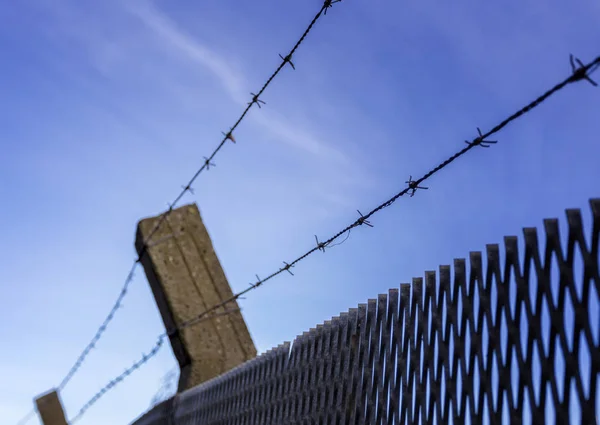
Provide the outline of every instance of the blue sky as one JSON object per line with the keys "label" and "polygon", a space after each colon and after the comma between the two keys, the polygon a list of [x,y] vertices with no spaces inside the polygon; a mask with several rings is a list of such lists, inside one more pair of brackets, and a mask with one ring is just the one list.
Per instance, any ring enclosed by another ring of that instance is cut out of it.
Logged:
{"label": "blue sky", "polygon": [[[162,212],[219,141],[220,135],[237,119],[249,97],[265,81],[320,7],[321,1],[296,2],[208,0],[204,2],[25,0],[0,7],[1,94],[0,220],[4,225],[0,249],[3,303],[0,332],[0,419],[13,424],[32,408],[32,398],[57,384],[92,336],[118,294],[134,257],[134,232],[138,219]],[[369,210],[401,189],[409,175],[420,176],[475,137],[477,128],[488,129],[569,74],[569,52],[587,61],[600,54],[600,3],[590,1],[414,2],[343,0],[321,20],[294,57],[296,71],[285,69],[263,96],[265,107],[253,110],[236,133],[237,145],[227,145],[215,160],[217,166],[201,176],[184,202],[197,202],[233,290],[243,289],[257,274],[265,276],[312,247],[315,233],[323,240],[356,219],[356,209]],[[356,229],[342,246],[312,256],[295,268],[295,276],[283,275],[248,296],[241,307],[258,348],[262,352],[387,289],[512,234],[520,234],[521,227],[540,225],[543,218],[561,216],[565,207],[582,207],[588,219],[587,198],[598,196],[600,92],[585,82],[568,88],[496,136],[500,143],[490,149],[477,149],[428,180],[429,190],[402,200],[372,218],[373,229]],[[140,269],[122,310],[62,396],[69,417],[100,388],[152,346],[163,327],[143,273]],[[85,415],[79,424],[127,423],[142,413],[175,363],[168,349],[104,398]]]}

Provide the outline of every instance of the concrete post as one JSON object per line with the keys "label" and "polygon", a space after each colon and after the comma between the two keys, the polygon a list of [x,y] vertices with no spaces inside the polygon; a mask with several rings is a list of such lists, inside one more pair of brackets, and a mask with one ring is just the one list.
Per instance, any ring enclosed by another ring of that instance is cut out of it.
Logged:
{"label": "concrete post", "polygon": [[38,413],[43,425],[68,425],[57,390],[53,390],[36,398],[35,401]]}
{"label": "concrete post", "polygon": [[[144,252],[144,242],[161,216],[141,220],[138,224],[135,244],[166,329],[174,329],[176,325],[193,318],[208,308],[230,298],[233,294],[215,253],[209,236],[204,226],[197,205],[191,204],[175,209],[152,236]],[[169,339],[180,368],[179,393],[222,374],[256,356],[256,349],[241,313],[239,311],[207,320],[175,333]],[[218,311],[238,309],[237,302],[233,302]]]}

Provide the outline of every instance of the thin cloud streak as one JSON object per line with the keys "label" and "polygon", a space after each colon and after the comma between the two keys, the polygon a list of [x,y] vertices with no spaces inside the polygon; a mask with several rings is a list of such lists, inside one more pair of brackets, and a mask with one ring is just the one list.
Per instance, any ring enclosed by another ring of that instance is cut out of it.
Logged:
{"label": "thin cloud streak", "polygon": [[237,74],[229,65],[213,51],[194,40],[180,29],[177,24],[168,18],[148,2],[144,2],[135,7],[131,5],[127,9],[136,16],[150,29],[163,40],[183,53],[191,60],[198,63],[206,68],[216,76],[230,96],[238,103],[243,103],[242,89],[243,83],[243,78]]}
{"label": "thin cloud streak", "polygon": [[[244,107],[249,99],[242,87],[248,86],[243,77],[230,67],[218,54],[188,35],[178,27],[176,23],[169,19],[149,2],[129,7],[130,12],[139,18],[152,31],[171,46],[176,48],[190,60],[199,64],[210,71],[220,82],[233,101]],[[263,127],[279,140],[321,158],[338,162],[340,165],[351,166],[353,162],[342,152],[330,146],[304,131],[285,122],[273,113],[251,115],[252,120]]]}

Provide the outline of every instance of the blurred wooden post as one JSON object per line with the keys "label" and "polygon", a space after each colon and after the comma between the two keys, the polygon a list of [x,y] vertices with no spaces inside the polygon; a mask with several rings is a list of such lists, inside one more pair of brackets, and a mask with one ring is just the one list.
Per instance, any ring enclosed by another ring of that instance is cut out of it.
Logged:
{"label": "blurred wooden post", "polygon": [[38,413],[43,425],[68,425],[60,399],[60,398],[56,390],[53,390],[36,398],[35,401]]}
{"label": "blurred wooden post", "polygon": [[[154,228],[160,216],[141,220],[138,224],[135,244],[165,326],[168,330],[175,329],[177,325],[193,318],[207,309],[230,298],[233,294],[213,248],[209,235],[204,226],[197,205],[191,204],[173,210],[145,246],[145,241]],[[180,367],[179,392],[183,391],[222,374],[256,356],[256,349],[238,306],[234,300],[216,312],[235,311],[202,321],[188,328],[175,331],[170,337],[171,346]]]}

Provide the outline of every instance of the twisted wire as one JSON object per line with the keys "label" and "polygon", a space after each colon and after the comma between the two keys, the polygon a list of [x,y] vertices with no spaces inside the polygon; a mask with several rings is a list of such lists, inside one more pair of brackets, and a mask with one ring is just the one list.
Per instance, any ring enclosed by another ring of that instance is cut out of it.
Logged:
{"label": "twisted wire", "polygon": [[288,62],[295,69],[294,64],[290,61],[293,55],[304,41],[317,22],[333,4],[341,1],[325,0],[323,4],[299,39],[288,54],[284,57],[280,55],[282,61],[256,94],[252,93],[252,101],[248,103],[242,114],[228,132],[224,134],[223,138],[209,157],[205,157],[203,164],[195,173],[182,190],[169,205],[168,210],[163,213],[144,241],[143,247],[133,264],[123,286],[120,294],[107,316],[91,340],[81,353],[69,371],[58,386],[59,390],[63,390],[79,369],[86,358],[99,340],[121,305],[133,278],[134,272],[149,247],[150,240],[171,213],[175,207],[187,192],[193,193],[192,185],[201,173],[214,165],[212,161],[228,140],[235,143],[234,132],[254,105],[260,107],[263,102],[260,97]]}
{"label": "twisted wire", "polygon": [[[149,355],[145,355],[124,372],[112,380],[99,391],[80,409],[78,413],[70,422],[74,423],[80,419],[86,411],[106,393],[156,355],[162,346],[165,339],[172,336],[178,331],[192,326],[202,321],[238,310],[236,309],[219,312],[217,310],[238,299],[284,272],[292,273],[290,269],[317,251],[324,251],[328,247],[341,244],[348,238],[350,230],[361,226],[374,227],[368,219],[378,212],[392,205],[401,197],[408,194],[413,197],[417,190],[429,188],[420,186],[420,184],[471,150],[476,147],[488,148],[497,141],[485,140],[490,136],[496,133],[515,120],[525,115],[571,83],[586,80],[596,86],[589,74],[600,67],[600,55],[588,64],[584,65],[579,61],[580,67],[573,66],[573,71],[571,75],[548,90],[525,106],[502,121],[486,133],[482,133],[478,128],[478,136],[470,142],[465,140],[467,146],[460,150],[416,180],[410,176],[406,187],[387,200],[363,215],[358,211],[360,217],[321,243],[316,237],[316,245],[289,263],[284,262],[284,266],[261,280],[257,275],[257,281],[229,298],[207,309],[190,319],[179,324],[176,328],[167,330],[159,336]],[[346,233],[348,237],[338,244],[331,245],[331,243]],[[331,4],[331,0],[325,2]],[[573,57],[570,61],[573,65]]]}

